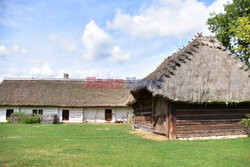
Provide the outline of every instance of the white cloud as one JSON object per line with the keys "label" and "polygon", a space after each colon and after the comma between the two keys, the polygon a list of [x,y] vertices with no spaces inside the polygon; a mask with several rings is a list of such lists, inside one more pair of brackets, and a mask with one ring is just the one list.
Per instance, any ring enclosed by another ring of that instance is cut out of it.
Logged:
{"label": "white cloud", "polygon": [[159,36],[159,37],[180,36],[195,34],[196,32],[207,31],[206,24],[207,19],[210,15],[211,12],[219,12],[223,11],[223,5],[229,0],[218,0],[209,6],[208,7],[203,3],[196,0],[172,0],[170,1],[160,1],[159,0],[160,4],[155,4],[146,9],[144,8],[142,9],[140,14],[132,16],[123,12],[120,10],[117,12],[115,18],[111,22],[107,22],[107,27],[111,29],[120,29],[129,33],[130,35],[143,38],[151,38]]}
{"label": "white cloud", "polygon": [[13,67],[8,69],[6,73],[6,76],[11,77],[40,77],[38,78],[45,77],[54,77],[56,74],[56,72],[55,72],[51,69],[49,64],[48,63],[44,63],[41,67],[36,66],[25,68],[21,67],[19,68]]}
{"label": "white cloud", "polygon": [[89,60],[92,60],[96,58],[98,58],[105,57],[110,55],[110,49],[113,42],[111,36],[99,27],[98,26],[94,21],[90,21],[86,26],[84,32],[83,31],[82,41],[86,49],[86,53],[83,57]]}
{"label": "white cloud", "polygon": [[56,78],[63,78],[63,74],[65,73],[69,74],[69,78],[78,78],[85,79],[87,77],[91,77],[104,78],[108,78],[110,75],[110,70],[108,69],[96,69],[80,70],[62,70],[61,68],[57,74]]}
{"label": "white cloud", "polygon": [[131,56],[130,52],[125,52],[121,50],[120,49],[118,46],[115,46],[112,51],[112,57],[114,61],[118,62],[122,62],[127,61],[129,60]]}
{"label": "white cloud", "polygon": [[231,3],[232,3],[232,0],[217,0],[208,7],[209,13],[215,12],[216,13],[224,13],[225,12],[224,9],[224,4]]}
{"label": "white cloud", "polygon": [[68,52],[72,52],[76,51],[77,47],[74,42],[68,39],[61,37],[58,35],[52,33],[52,34],[49,35],[49,39],[58,45],[62,48],[68,51]]}
{"label": "white cloud", "polygon": [[32,67],[28,73],[29,75],[34,76],[46,76],[46,77],[55,75],[55,74],[51,69],[49,64],[47,63],[46,63],[40,68],[36,67]]}
{"label": "white cloud", "polygon": [[107,78],[109,78],[111,74],[111,72],[110,70],[105,68],[103,69],[87,69],[85,70],[79,69],[71,70],[73,69],[68,69],[52,70],[49,64],[48,63],[44,63],[41,67],[35,66],[36,67],[24,68],[9,68],[7,72],[6,71],[6,76],[11,77],[25,77],[32,78],[30,77],[47,78],[63,78],[65,73],[69,74],[69,78],[77,78],[84,79],[87,77]]}
{"label": "white cloud", "polygon": [[13,45],[12,48],[12,52],[18,54],[26,54],[27,52],[27,50],[22,48],[18,48],[20,47],[17,45]]}
{"label": "white cloud", "polygon": [[9,55],[10,54],[8,50],[4,45],[0,45],[0,57],[1,55],[4,56]]}
{"label": "white cloud", "polygon": [[4,56],[14,54],[26,54],[27,52],[27,50],[19,47],[18,45],[13,45],[12,48],[7,48],[6,46],[2,45],[0,45],[0,55]]}

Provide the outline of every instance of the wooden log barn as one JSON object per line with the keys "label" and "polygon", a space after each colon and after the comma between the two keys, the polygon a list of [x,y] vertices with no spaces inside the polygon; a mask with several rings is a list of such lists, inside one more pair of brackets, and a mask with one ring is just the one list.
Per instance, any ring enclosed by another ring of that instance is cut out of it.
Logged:
{"label": "wooden log barn", "polygon": [[[238,123],[246,114],[250,113],[250,69],[222,45],[219,41],[212,37],[199,35],[185,47],[167,58],[158,66],[156,70],[143,79],[147,84],[131,91],[132,95],[136,99],[131,103],[134,109],[134,114],[133,127],[165,135],[170,139],[200,137],[238,135],[248,134],[249,130],[242,124]],[[155,80],[161,81],[158,84]]]}

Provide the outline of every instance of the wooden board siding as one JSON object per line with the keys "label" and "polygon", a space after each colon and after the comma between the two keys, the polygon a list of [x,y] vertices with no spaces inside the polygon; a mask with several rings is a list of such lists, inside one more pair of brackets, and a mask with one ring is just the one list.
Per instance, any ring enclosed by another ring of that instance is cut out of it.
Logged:
{"label": "wooden board siding", "polygon": [[168,106],[167,102],[164,98],[160,97],[154,97],[153,100],[153,115],[152,113],[153,118],[152,122],[153,126],[153,131],[156,133],[162,134],[166,134],[166,131],[168,131],[168,126],[166,121],[167,115]]}
{"label": "wooden board siding", "polygon": [[249,134],[250,130],[249,128],[247,129],[243,124],[239,124],[239,121],[246,117],[246,114],[250,113],[250,103],[244,103],[231,105],[221,104],[203,104],[205,105],[197,104],[173,103],[164,98],[160,96],[148,96],[143,98],[136,102],[134,106],[134,123],[138,128],[142,127],[148,129],[149,129],[153,132],[165,135],[170,139],[183,138],[196,137],[219,136],[238,135]]}
{"label": "wooden board siding", "polygon": [[159,96],[152,98],[152,96],[148,96],[145,98],[141,99],[135,104],[134,109],[134,125],[139,128],[142,127],[145,129],[145,125],[147,128],[146,127],[147,131],[149,129],[153,132],[160,134],[166,135],[167,138],[175,139],[176,137],[175,122],[175,113],[171,114],[171,104],[172,104],[172,109],[174,109],[174,104],[173,104],[168,101],[164,98],[160,96]]}
{"label": "wooden board siding", "polygon": [[127,122],[127,120],[128,114],[132,114],[133,110],[132,108],[128,107],[121,107],[117,108],[111,107],[106,108],[102,107],[97,107],[95,108],[91,107],[89,108],[84,108],[84,113],[85,113],[84,117],[84,121],[89,122],[94,122],[105,123],[105,109],[112,109],[112,118],[111,122],[113,122],[122,121]]}
{"label": "wooden board siding", "polygon": [[169,113],[170,111],[170,116],[169,118],[170,122],[169,127],[169,139],[175,139],[177,138],[176,133],[176,110],[175,105],[174,103],[170,103],[169,101],[170,106],[170,110]]}
{"label": "wooden board siding", "polygon": [[133,123],[135,126],[136,127],[143,127],[147,129],[148,131],[152,131],[152,96],[147,96],[147,97],[142,99],[135,104],[134,107],[134,118]]}
{"label": "wooden board siding", "polygon": [[177,104],[176,115],[176,130],[177,138],[199,137],[214,136],[219,136],[236,135],[247,134],[249,130],[243,125],[238,122],[247,115],[246,114],[250,113],[250,108],[248,108],[248,105],[236,105],[232,106],[218,105],[211,105],[203,106],[201,105],[187,106],[184,108]]}

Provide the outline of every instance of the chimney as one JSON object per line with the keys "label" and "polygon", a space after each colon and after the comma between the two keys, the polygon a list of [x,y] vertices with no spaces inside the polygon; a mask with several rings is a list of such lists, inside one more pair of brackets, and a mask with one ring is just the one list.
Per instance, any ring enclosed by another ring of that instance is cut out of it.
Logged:
{"label": "chimney", "polygon": [[64,74],[64,79],[69,79],[69,74],[65,73]]}

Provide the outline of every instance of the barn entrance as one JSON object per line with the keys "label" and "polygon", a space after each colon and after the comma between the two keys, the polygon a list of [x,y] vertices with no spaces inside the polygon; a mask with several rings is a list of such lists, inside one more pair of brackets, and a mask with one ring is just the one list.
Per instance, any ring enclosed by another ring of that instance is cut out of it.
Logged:
{"label": "barn entrance", "polygon": [[62,120],[64,121],[68,121],[69,119],[69,110],[62,110]]}
{"label": "barn entrance", "polygon": [[12,109],[7,109],[6,112],[6,121],[8,117],[9,119],[12,113],[13,115],[14,110]]}
{"label": "barn entrance", "polygon": [[105,112],[105,120],[107,121],[111,121],[112,119],[112,110],[110,109],[106,109]]}

